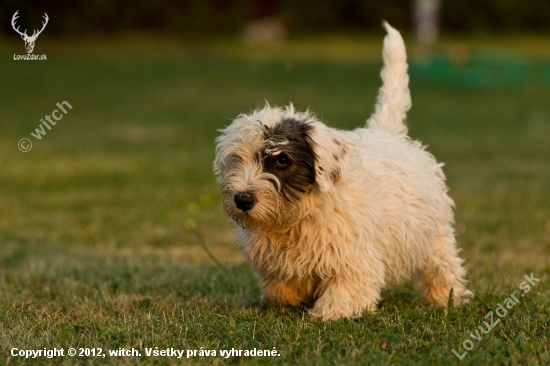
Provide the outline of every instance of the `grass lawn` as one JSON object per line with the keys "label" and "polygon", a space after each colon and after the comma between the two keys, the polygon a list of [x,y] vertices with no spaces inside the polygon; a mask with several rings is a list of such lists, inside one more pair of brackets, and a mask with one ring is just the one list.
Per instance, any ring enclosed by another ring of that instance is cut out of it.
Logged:
{"label": "grass lawn", "polygon": [[[266,308],[253,272],[234,245],[234,227],[225,220],[218,203],[218,188],[211,169],[216,132],[240,112],[247,112],[268,100],[278,106],[292,101],[298,109],[311,108],[330,125],[346,129],[361,126],[371,112],[379,82],[381,36],[337,43],[306,38],[278,47],[247,49],[226,41],[207,47],[167,40],[120,38],[89,42],[38,40],[35,54],[47,53],[48,61],[14,61],[12,55],[24,53],[23,43],[14,37],[0,43],[0,260],[0,365],[33,364],[281,364],[292,365],[389,364],[550,365],[550,77],[549,56],[526,43],[496,42],[523,57],[521,79],[512,85],[475,88],[447,86],[419,73],[411,76],[413,108],[409,116],[410,134],[424,142],[445,167],[451,196],[455,199],[458,241],[469,272],[470,287],[480,296],[464,307],[447,309],[422,304],[411,281],[386,291],[378,315],[331,322],[312,321],[303,310],[283,311]],[[28,350],[68,348],[137,349],[142,357],[68,357],[27,359],[11,356],[12,349]],[[30,135],[63,100],[74,107],[40,140]],[[217,357],[147,357],[146,348],[189,350],[216,350]],[[220,357],[219,350],[277,350],[278,357]],[[501,319],[494,311],[515,291],[519,302]],[[190,229],[196,230],[217,259],[227,268],[229,276],[209,258]],[[520,298],[520,285],[530,273],[540,281]],[[491,310],[498,325],[485,334],[479,330]],[[17,150],[19,139],[28,138],[34,144],[28,153]],[[491,44],[490,40],[474,42],[480,48]]]}

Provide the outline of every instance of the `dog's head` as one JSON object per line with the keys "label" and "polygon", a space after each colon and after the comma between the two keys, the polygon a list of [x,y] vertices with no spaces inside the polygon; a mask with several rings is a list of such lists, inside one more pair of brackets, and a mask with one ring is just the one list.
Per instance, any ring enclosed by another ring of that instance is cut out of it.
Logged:
{"label": "dog's head", "polygon": [[255,230],[284,228],[296,223],[308,210],[304,197],[313,194],[324,194],[340,181],[347,152],[346,143],[331,130],[309,113],[297,113],[291,105],[285,108],[271,108],[267,106],[248,115],[239,115],[230,126],[221,131],[222,135],[217,138],[216,157],[214,163],[214,170],[221,185],[221,192],[225,213],[244,229]]}

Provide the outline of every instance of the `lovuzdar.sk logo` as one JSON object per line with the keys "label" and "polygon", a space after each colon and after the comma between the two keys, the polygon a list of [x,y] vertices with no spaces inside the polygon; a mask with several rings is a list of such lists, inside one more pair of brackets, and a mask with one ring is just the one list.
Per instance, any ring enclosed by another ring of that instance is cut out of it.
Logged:
{"label": "lovuzdar.sk logo", "polygon": [[17,10],[13,16],[11,23],[14,30],[19,34],[20,34],[25,43],[26,55],[18,55],[14,54],[14,60],[46,60],[47,58],[45,54],[41,55],[36,55],[32,54],[35,44],[37,38],[42,32],[48,23],[49,17],[45,12],[44,15],[44,20],[42,23],[42,28],[39,30],[34,30],[32,35],[30,37],[27,33],[27,29],[23,32],[19,31],[19,26],[16,25],[16,21],[19,16]]}

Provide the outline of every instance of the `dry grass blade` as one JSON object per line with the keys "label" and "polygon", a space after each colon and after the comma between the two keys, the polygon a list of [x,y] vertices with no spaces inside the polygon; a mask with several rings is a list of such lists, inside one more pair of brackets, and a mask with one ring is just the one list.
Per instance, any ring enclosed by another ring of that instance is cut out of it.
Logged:
{"label": "dry grass blade", "polygon": [[230,273],[213,254],[208,248],[202,238],[196,230],[192,228],[190,228],[190,229],[196,237],[198,242],[201,247],[207,254],[226,275],[231,279],[233,279],[233,277]]}

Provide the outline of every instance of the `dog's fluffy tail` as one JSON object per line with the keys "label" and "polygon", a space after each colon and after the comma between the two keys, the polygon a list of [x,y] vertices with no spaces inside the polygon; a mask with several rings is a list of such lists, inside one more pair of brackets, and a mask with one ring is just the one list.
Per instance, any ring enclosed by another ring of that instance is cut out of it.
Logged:
{"label": "dog's fluffy tail", "polygon": [[381,73],[382,85],[379,90],[374,112],[367,121],[367,128],[380,129],[394,134],[407,135],[407,126],[405,125],[406,113],[411,108],[411,100],[408,86],[409,78],[407,71],[408,66],[406,60],[407,56],[403,39],[398,31],[390,26],[387,22],[384,22],[384,26],[387,32],[384,42],[383,49],[383,61],[384,65]]}

